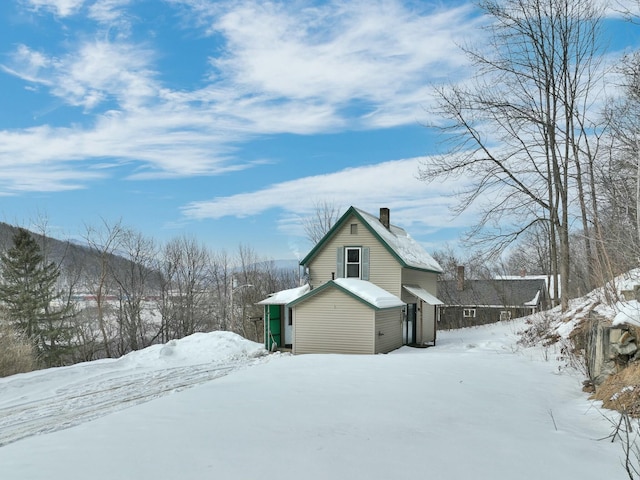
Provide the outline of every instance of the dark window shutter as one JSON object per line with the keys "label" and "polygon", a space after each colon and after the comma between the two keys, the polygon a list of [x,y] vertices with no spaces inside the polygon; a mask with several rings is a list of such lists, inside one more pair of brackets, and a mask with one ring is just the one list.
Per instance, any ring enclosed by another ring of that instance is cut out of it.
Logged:
{"label": "dark window shutter", "polygon": [[336,278],[343,278],[344,276],[344,250],[341,246],[337,248],[336,263]]}

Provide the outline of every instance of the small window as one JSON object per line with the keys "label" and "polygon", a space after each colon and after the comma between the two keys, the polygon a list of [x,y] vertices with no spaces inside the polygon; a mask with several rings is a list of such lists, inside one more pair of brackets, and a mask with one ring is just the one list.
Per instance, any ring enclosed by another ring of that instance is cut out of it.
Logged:
{"label": "small window", "polygon": [[506,321],[511,320],[511,311],[501,311],[500,314],[500,321]]}
{"label": "small window", "polygon": [[361,248],[346,248],[345,263],[345,270],[347,278],[360,278],[361,268]]}
{"label": "small window", "polygon": [[463,317],[466,318],[475,318],[476,316],[476,309],[463,309]]}
{"label": "small window", "polygon": [[358,232],[358,224],[351,224],[350,227],[350,232],[352,235],[356,235]]}

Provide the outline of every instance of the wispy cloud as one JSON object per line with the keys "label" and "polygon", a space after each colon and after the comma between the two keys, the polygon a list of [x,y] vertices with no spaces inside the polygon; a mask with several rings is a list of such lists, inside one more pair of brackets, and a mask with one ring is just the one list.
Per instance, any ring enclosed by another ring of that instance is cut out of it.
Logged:
{"label": "wispy cloud", "polygon": [[[399,2],[385,1],[338,2],[319,7],[300,8],[297,2],[283,3],[245,2],[235,9],[220,14],[218,6],[211,6],[212,19],[207,32],[221,34],[227,40],[224,54],[210,59],[213,68],[212,80],[242,92],[261,92],[269,102],[280,99],[311,102],[327,106],[334,111],[336,120],[347,120],[351,128],[368,128],[381,125],[400,125],[414,122],[424,113],[421,107],[428,98],[428,85],[438,79],[449,78],[467,62],[455,43],[474,35],[472,9],[468,5],[426,12],[411,11]],[[271,111],[277,117],[277,105]],[[198,1],[199,13],[204,9]]]}
{"label": "wispy cloud", "polygon": [[129,25],[125,8],[131,4],[131,0],[97,0],[90,7],[88,17],[102,24],[117,25],[121,27],[128,27]]}
{"label": "wispy cloud", "polygon": [[154,55],[152,51],[141,46],[102,40],[80,43],[75,50],[61,57],[48,56],[25,45],[19,45],[11,56],[11,64],[3,66],[5,70],[18,76],[27,81],[48,86],[51,94],[63,100],[70,105],[83,107],[90,110],[95,108],[107,101],[116,101],[122,111],[131,111],[146,101],[157,98],[159,90],[151,65]]}
{"label": "wispy cloud", "polygon": [[[396,126],[414,123],[423,117],[431,82],[449,75],[456,76],[464,62],[454,43],[474,30],[469,27],[475,23],[470,6],[411,9],[399,0],[336,2],[320,7],[290,2],[175,0],[167,2],[186,14],[180,28],[199,29],[202,35],[211,35],[222,41],[218,56],[201,56],[202,65],[209,65],[210,75],[192,90],[177,90],[164,84],[159,51],[152,38],[136,42],[128,26],[136,21],[131,0],[28,0],[29,8],[63,17],[86,15],[97,24],[95,32],[86,31],[62,44],[66,51],[60,52],[41,45],[19,44],[2,69],[56,98],[66,106],[84,110],[84,121],[62,127],[45,125],[21,130],[0,131],[0,163],[10,161],[9,152],[42,164],[108,162],[131,166],[127,178],[148,178],[216,174],[235,169],[250,168],[250,164],[234,155],[238,145],[259,135],[287,133],[306,134]],[[110,34],[112,26],[119,34]],[[15,179],[16,188],[23,183]]]}
{"label": "wispy cloud", "polygon": [[36,11],[44,10],[45,11],[49,11],[60,17],[66,17],[78,12],[85,2],[85,0],[25,0],[28,7]]}
{"label": "wispy cloud", "polygon": [[453,219],[450,209],[456,201],[451,194],[458,188],[463,188],[467,180],[461,179],[446,184],[427,184],[418,179],[419,168],[425,158],[413,158],[345,169],[331,174],[311,176],[271,185],[261,190],[190,203],[182,208],[183,215],[188,219],[218,219],[229,216],[240,217],[256,216],[271,210],[281,211],[279,227],[281,231],[297,236],[304,236],[301,219],[312,215],[319,201],[329,201],[345,209],[353,205],[375,213],[380,206],[393,209],[394,221],[401,225],[414,227],[413,231],[425,231],[451,227],[468,226],[470,217],[476,213],[470,210],[460,217]]}

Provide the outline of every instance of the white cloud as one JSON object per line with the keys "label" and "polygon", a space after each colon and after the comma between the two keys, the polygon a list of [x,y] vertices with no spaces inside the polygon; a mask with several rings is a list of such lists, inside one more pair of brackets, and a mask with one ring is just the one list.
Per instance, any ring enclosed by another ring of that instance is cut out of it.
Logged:
{"label": "white cloud", "polygon": [[375,214],[380,207],[389,207],[393,213],[393,222],[419,232],[449,227],[469,226],[471,217],[475,214],[471,209],[462,216],[452,218],[450,208],[457,200],[450,195],[457,189],[464,186],[466,180],[462,179],[445,184],[427,184],[417,179],[420,163],[425,158],[411,158],[346,169],[333,173],[307,177],[275,184],[261,190],[190,203],[181,210],[187,219],[217,219],[229,216],[240,217],[256,216],[273,209],[282,211],[279,227],[281,231],[297,236],[303,236],[301,220],[314,212],[318,201],[326,200],[345,209],[353,205]]}
{"label": "white cloud", "polygon": [[128,24],[125,20],[126,16],[124,11],[126,6],[130,4],[132,0],[98,0],[89,7],[89,18],[91,18],[102,24],[119,24],[123,26],[128,26]]}
{"label": "white cloud", "polygon": [[[469,30],[469,9],[461,8],[413,12],[398,1],[331,3],[326,6],[301,8],[299,3],[215,2],[199,1],[169,2],[198,12],[196,23],[208,18],[209,26],[224,37],[226,47],[220,57],[209,59],[218,75],[212,75],[207,84],[192,90],[173,90],[163,85],[157,61],[163,53],[153,49],[153,41],[137,44],[120,35],[114,42],[103,32],[93,38],[84,34],[77,43],[65,42],[66,52],[53,54],[44,48],[20,44],[2,70],[44,88],[67,105],[84,109],[86,116],[80,123],[63,128],[44,127],[0,132],[0,163],[18,155],[31,163],[104,162],[135,165],[130,178],[146,178],[215,174],[251,166],[233,157],[235,145],[257,135],[286,133],[305,134],[354,129],[385,127],[417,122],[428,94],[428,81],[462,65],[453,40]],[[108,24],[136,18],[125,10],[131,0],[101,0],[86,4],[89,17]],[[85,2],[30,0],[31,8],[50,10],[62,17],[80,11]]]}
{"label": "white cloud", "polygon": [[425,85],[454,71],[466,63],[464,57],[455,44],[465,36],[474,35],[470,6],[424,12],[411,11],[398,2],[388,1],[332,3],[325,6],[299,9],[299,4],[248,2],[215,18],[212,29],[223,34],[227,41],[225,54],[210,61],[216,69],[216,76],[244,91],[260,92],[270,98],[312,101],[330,106],[342,115],[354,117],[354,105],[365,109],[359,120],[366,126],[376,125],[376,115],[392,112],[383,123],[405,124],[414,122],[426,97],[416,97],[416,91],[424,92]]}
{"label": "white cloud", "polygon": [[27,0],[27,3],[33,10],[37,11],[42,10],[51,11],[56,15],[60,17],[66,17],[75,14],[82,7],[85,2],[84,0]]}
{"label": "white cloud", "polygon": [[[63,54],[20,44],[3,70],[41,88],[70,106],[84,108],[85,118],[66,128],[43,127],[0,132],[0,163],[11,160],[9,154],[41,163],[89,162],[130,163],[135,167],[129,178],[148,178],[215,174],[251,166],[234,155],[238,144],[260,135],[285,133],[306,134],[391,127],[428,121],[424,108],[431,98],[431,82],[464,76],[466,61],[455,42],[473,42],[478,20],[469,4],[436,7],[432,4],[394,0],[331,2],[324,4],[283,2],[187,0],[166,0],[175,7],[192,13],[185,17],[205,33],[224,40],[218,56],[199,60],[211,66],[210,76],[194,89],[175,90],[164,84],[159,61],[163,52],[155,49],[152,37],[140,44],[125,35],[111,42],[108,34],[82,35],[76,43],[67,40]],[[123,21],[136,21],[131,0],[100,0],[86,3],[79,0],[29,0],[32,8],[47,9],[64,17],[83,10],[102,27]]]}

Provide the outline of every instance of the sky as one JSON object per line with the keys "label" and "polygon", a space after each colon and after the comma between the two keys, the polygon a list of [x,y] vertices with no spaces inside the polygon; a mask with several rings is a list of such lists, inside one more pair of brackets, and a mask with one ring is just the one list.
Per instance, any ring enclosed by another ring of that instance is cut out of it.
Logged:
{"label": "sky", "polygon": [[619,416],[602,408],[582,390],[582,375],[561,361],[560,346],[524,347],[516,343],[526,323],[522,319],[487,326],[440,332],[437,346],[425,349],[404,347],[386,355],[266,355],[263,347],[229,332],[200,333],[162,345],[157,345],[120,357],[0,378],[0,473],[12,480],[94,480],[257,479],[266,475],[283,479],[415,479],[417,475],[442,480],[490,479],[495,480],[582,479],[625,478],[622,442],[610,440]]}
{"label": "sky", "polygon": [[[183,235],[197,239],[215,250],[235,251],[241,245],[252,247],[259,256],[274,259],[300,259],[312,248],[301,225],[325,201],[344,211],[352,205],[374,214],[383,206],[391,209],[391,222],[404,228],[430,251],[455,242],[475,221],[476,209],[453,217],[451,194],[464,187],[464,180],[429,185],[418,179],[420,163],[443,150],[436,132],[429,128],[434,85],[467,79],[472,72],[458,45],[482,43],[482,19],[472,3],[407,0],[300,1],[184,0],[6,0],[0,4],[0,221],[31,228],[46,223],[48,233],[56,238],[81,240],[88,227],[119,221],[161,243]],[[607,28],[618,35],[606,55],[617,56],[637,46],[640,28],[617,20]]]}

